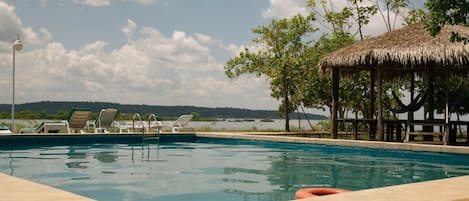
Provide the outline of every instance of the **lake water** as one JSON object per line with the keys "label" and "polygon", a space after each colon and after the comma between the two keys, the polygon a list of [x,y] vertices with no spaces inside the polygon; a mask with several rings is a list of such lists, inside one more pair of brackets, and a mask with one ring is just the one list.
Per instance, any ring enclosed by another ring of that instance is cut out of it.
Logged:
{"label": "lake water", "polygon": [[[261,119],[255,119],[252,121],[245,121],[238,119],[229,119],[225,121],[207,122],[201,122],[191,121],[188,127],[191,127],[197,129],[201,129],[208,128],[214,130],[274,130],[276,131],[285,129],[285,120],[281,119],[277,119],[273,120],[275,122],[262,122]],[[307,120],[300,120],[300,123],[298,123],[298,120],[290,120],[290,128],[297,128],[301,127],[303,129],[307,129],[307,130],[311,129],[311,128]],[[320,120],[310,120],[311,125],[316,125]]]}
{"label": "lake water", "polygon": [[[211,122],[201,121],[193,121],[189,122],[188,128],[212,130],[226,130],[230,131],[243,130],[257,130],[264,131],[262,130],[283,131],[285,128],[285,120],[281,119],[273,119],[273,122],[262,122],[261,119],[249,119],[249,121],[242,119],[227,119],[223,121],[215,121]],[[290,128],[292,129],[301,128],[305,130],[310,130],[311,128],[307,120],[290,120]],[[45,121],[51,121],[49,120],[15,120],[15,123],[24,125],[27,127],[33,127],[40,124],[40,122]],[[9,124],[11,120],[9,119],[1,119],[0,123],[5,122],[3,123]],[[312,125],[316,125],[321,120],[311,120],[309,121]],[[125,124],[125,122],[120,122],[120,124]]]}

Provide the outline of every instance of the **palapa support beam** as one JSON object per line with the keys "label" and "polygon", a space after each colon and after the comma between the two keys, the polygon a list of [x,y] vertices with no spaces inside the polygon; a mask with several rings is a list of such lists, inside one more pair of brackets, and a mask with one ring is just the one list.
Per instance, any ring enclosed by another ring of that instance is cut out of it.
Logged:
{"label": "palapa support beam", "polygon": [[338,112],[338,106],[339,92],[340,72],[339,68],[335,67],[332,71],[332,85],[333,89],[332,94],[332,108],[331,121],[332,125],[331,136],[333,139],[337,139],[338,135],[338,124],[337,120]]}
{"label": "palapa support beam", "polygon": [[384,133],[383,118],[383,114],[382,95],[382,73],[380,69],[381,68],[376,68],[377,95],[376,99],[377,103],[377,133],[376,131],[378,141],[383,141],[384,139],[383,135]]}

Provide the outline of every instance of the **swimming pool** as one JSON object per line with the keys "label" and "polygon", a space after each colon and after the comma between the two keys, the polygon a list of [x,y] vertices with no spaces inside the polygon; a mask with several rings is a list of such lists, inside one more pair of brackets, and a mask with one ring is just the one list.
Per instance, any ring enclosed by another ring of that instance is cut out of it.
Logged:
{"label": "swimming pool", "polygon": [[225,200],[229,201],[272,200],[284,201],[293,199],[296,190],[307,187],[334,187],[355,190],[458,176],[469,174],[469,155],[422,152],[382,150],[320,145],[316,145],[240,140],[231,140],[211,138],[182,138],[178,139],[163,140],[159,143],[135,141],[124,142],[78,143],[58,143],[36,146],[26,144],[13,146],[2,145],[0,149],[0,171],[11,175],[28,179],[99,200],[155,200],[160,201],[173,200]]}

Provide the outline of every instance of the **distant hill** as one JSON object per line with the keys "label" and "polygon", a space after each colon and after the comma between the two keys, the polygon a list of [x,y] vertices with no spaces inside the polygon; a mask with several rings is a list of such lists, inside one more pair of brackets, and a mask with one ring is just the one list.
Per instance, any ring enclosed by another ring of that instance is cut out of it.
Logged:
{"label": "distant hill", "polygon": [[[280,119],[278,111],[270,110],[255,110],[236,108],[227,108],[229,107],[219,108],[200,107],[192,106],[164,106],[142,105],[123,104],[106,102],[68,102],[44,101],[42,102],[38,102],[19,104],[15,105],[15,109],[17,112],[22,111],[30,111],[45,112],[49,114],[54,114],[60,111],[68,111],[72,108],[88,108],[94,112],[98,112],[102,108],[114,108],[119,109],[120,112],[130,114],[136,113],[145,114],[154,113],[159,116],[176,117],[185,114],[189,114],[193,112],[199,113],[202,117],[211,118],[263,118]],[[0,104],[0,112],[11,112],[11,104]],[[326,116],[314,114],[307,114],[308,118],[311,119],[318,120],[327,119]],[[291,117],[293,119],[297,118],[297,114],[292,112]],[[299,117],[304,118],[304,114],[301,113]]]}

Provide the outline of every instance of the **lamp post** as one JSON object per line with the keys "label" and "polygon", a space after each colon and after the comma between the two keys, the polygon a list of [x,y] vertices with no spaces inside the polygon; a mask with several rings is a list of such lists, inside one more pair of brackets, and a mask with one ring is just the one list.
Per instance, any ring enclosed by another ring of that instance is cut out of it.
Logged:
{"label": "lamp post", "polygon": [[12,93],[12,98],[11,117],[11,126],[13,134],[16,130],[15,129],[14,119],[15,109],[15,55],[16,51],[20,51],[23,47],[23,45],[21,41],[19,40],[19,36],[18,34],[18,38],[14,41],[12,45],[13,53],[13,59],[12,63],[13,69],[12,74],[13,74]]}

